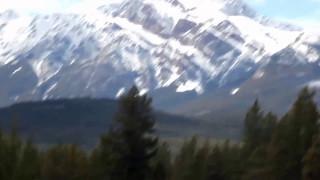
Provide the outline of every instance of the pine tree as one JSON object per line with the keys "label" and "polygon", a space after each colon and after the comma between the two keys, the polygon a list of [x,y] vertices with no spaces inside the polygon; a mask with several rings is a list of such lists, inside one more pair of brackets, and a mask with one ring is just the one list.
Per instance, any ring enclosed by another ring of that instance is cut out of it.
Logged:
{"label": "pine tree", "polygon": [[257,148],[256,148],[246,160],[246,167],[245,172],[242,179],[245,180],[257,180],[255,179],[263,180],[267,180],[274,179],[269,175],[271,174],[271,170],[269,166],[268,165],[268,159],[266,158],[268,155],[267,147],[265,146],[261,146]]}
{"label": "pine tree", "polygon": [[305,156],[303,162],[304,167],[303,168],[303,180],[319,180],[320,178],[320,137],[315,138],[315,139],[313,144],[308,151]]}
{"label": "pine tree", "polygon": [[201,180],[205,180],[207,176],[208,172],[208,167],[209,161],[208,161],[210,154],[210,145],[208,140],[206,140],[204,144],[198,149],[195,155],[195,158],[193,166],[194,176],[196,179]]}
{"label": "pine tree", "polygon": [[208,158],[208,167],[207,180],[225,180],[226,178],[226,174],[223,166],[224,162],[223,154],[221,149],[217,144],[213,149]]}
{"label": "pine tree", "polygon": [[237,144],[231,144],[229,140],[227,141],[226,141],[222,147],[223,165],[222,165],[225,173],[226,175],[226,179],[229,180],[238,180],[243,174],[246,157],[247,156],[243,156],[241,149],[241,148],[242,147]]}
{"label": "pine tree", "polygon": [[273,175],[278,179],[285,179],[298,180],[302,178],[302,160],[304,155],[307,151],[311,145],[313,137],[317,134],[318,130],[318,126],[317,124],[319,115],[317,110],[317,106],[313,99],[315,93],[307,88],[304,88],[300,93],[292,108],[282,119],[278,125],[271,142],[269,149],[271,161],[270,165],[273,169]]}
{"label": "pine tree", "polygon": [[264,146],[269,144],[271,140],[273,134],[277,126],[277,118],[273,113],[269,112],[266,116],[263,117],[261,124],[260,137],[261,137],[260,142],[261,140],[260,145]]}
{"label": "pine tree", "polygon": [[174,162],[173,177],[174,180],[193,180],[195,177],[193,170],[194,166],[195,158],[197,151],[198,140],[197,137],[193,136],[191,140],[184,142],[179,152],[176,157]]}
{"label": "pine tree", "polygon": [[256,100],[253,105],[249,110],[246,115],[245,119],[244,136],[244,148],[247,153],[247,155],[254,150],[254,148],[260,145],[261,141],[261,124],[263,117],[263,113],[261,110],[258,100]]}
{"label": "pine tree", "polygon": [[41,174],[41,178],[45,180],[88,180],[88,164],[87,160],[86,153],[81,150],[75,145],[58,145],[48,150],[45,154],[43,158]]}
{"label": "pine tree", "polygon": [[[245,152],[244,156],[248,157],[245,161],[245,173],[243,179],[250,180],[248,179],[253,179],[253,180],[258,178],[260,179],[264,178],[265,179],[270,179],[269,175],[270,173],[270,168],[268,165],[268,158],[266,158],[268,155],[268,146],[270,143],[273,134],[277,125],[277,117],[271,113],[269,113],[258,122],[259,126],[259,130],[256,135],[259,140],[259,142],[257,142],[256,147],[249,149],[249,152]],[[248,148],[244,150],[248,151]]]}
{"label": "pine tree", "polygon": [[91,154],[90,161],[90,179],[101,180],[107,179],[111,179],[111,175],[115,168],[116,164],[118,160],[118,154],[114,152],[113,151],[111,141],[111,139],[108,134],[101,136],[99,145],[95,148]]}
{"label": "pine tree", "polygon": [[176,157],[174,162],[173,173],[173,178],[171,179],[178,180],[194,180],[192,179],[204,180],[208,179],[209,167],[209,159],[211,150],[210,146],[209,141],[207,141],[203,144],[201,146],[199,145],[197,137],[194,136],[191,140],[184,142],[184,143]]}
{"label": "pine tree", "polygon": [[7,148],[5,138],[3,134],[1,128],[0,131],[0,180],[5,179],[6,176],[5,167],[6,166],[5,159],[6,154],[5,153]]}
{"label": "pine tree", "polygon": [[14,175],[14,179],[19,180],[23,179],[24,180],[36,180],[40,178],[40,155],[37,149],[33,144],[32,141],[29,140],[24,146],[23,148],[17,169],[17,170]]}
{"label": "pine tree", "polygon": [[152,180],[169,180],[171,175],[171,171],[172,167],[171,162],[171,152],[167,143],[162,143],[158,148],[157,154],[156,155],[152,160],[153,177]]}
{"label": "pine tree", "polygon": [[110,141],[109,145],[110,145],[111,156],[115,159],[111,169],[110,170],[110,179],[115,180],[143,180],[152,177],[152,171],[150,163],[151,159],[156,155],[158,139],[153,135],[155,122],[151,105],[152,100],[146,95],[139,95],[139,90],[134,86],[128,93],[120,98],[119,107],[114,121],[112,127],[109,132],[108,135]]}
{"label": "pine tree", "polygon": [[18,135],[16,129],[13,128],[10,134],[10,135],[2,137],[1,150],[1,161],[0,159],[1,175],[0,173],[1,178],[8,180],[14,180],[16,174],[19,166],[23,144]]}

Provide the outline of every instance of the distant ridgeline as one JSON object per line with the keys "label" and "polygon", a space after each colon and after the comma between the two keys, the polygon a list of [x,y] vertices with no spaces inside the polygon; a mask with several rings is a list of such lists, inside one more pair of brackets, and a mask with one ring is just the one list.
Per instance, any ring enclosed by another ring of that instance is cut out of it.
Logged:
{"label": "distant ridgeline", "polygon": [[[108,129],[116,111],[117,105],[117,100],[103,99],[79,98],[81,99],[69,99],[51,100],[39,102],[27,102],[18,104],[5,108],[0,109],[0,127],[6,131],[15,128],[19,134],[26,138],[30,138],[36,143],[44,145],[60,143],[72,143],[82,145],[89,147],[93,147],[99,139],[101,134],[105,133]],[[157,126],[157,133],[164,137],[175,137],[188,136],[194,133],[197,128],[200,132],[200,123],[183,117],[157,112],[155,114],[158,123]]]}

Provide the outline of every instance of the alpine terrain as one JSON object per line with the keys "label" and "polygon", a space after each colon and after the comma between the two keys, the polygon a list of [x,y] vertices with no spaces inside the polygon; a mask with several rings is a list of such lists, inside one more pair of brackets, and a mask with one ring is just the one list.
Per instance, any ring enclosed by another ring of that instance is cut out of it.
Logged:
{"label": "alpine terrain", "polygon": [[[232,114],[242,112],[257,98],[263,99],[266,108],[281,113],[289,107],[290,101],[303,86],[317,87],[320,83],[320,35],[290,24],[280,23],[259,15],[240,0],[106,0],[104,4],[99,4],[95,7],[77,8],[69,13],[23,15],[10,10],[0,12],[0,105],[5,106],[24,101],[79,97],[116,98],[136,83],[142,93],[150,93],[154,98],[156,108],[188,116],[196,116],[205,119],[215,112],[220,119],[231,118]],[[278,106],[267,105],[271,101]]]}

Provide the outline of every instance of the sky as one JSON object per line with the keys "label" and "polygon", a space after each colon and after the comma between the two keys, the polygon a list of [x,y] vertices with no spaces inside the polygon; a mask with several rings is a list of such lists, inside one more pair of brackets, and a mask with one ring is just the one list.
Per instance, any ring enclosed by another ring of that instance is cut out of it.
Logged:
{"label": "sky", "polygon": [[320,27],[320,0],[244,0],[259,13],[268,17],[275,19],[291,22],[295,23],[299,25],[311,28],[315,28]]}
{"label": "sky", "polygon": [[[260,14],[277,19],[281,20],[295,23],[299,25],[311,27],[320,27],[320,0],[244,0]],[[63,12],[72,9],[76,6],[80,6],[84,2],[87,4],[95,3],[103,0],[0,0],[0,11],[4,9],[14,9],[18,11],[23,13],[46,12]]]}

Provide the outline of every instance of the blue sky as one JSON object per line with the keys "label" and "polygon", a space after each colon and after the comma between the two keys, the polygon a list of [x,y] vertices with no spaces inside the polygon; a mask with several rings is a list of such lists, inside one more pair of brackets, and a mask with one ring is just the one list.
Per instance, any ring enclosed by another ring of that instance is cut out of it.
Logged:
{"label": "blue sky", "polygon": [[[320,24],[320,0],[244,0],[254,8],[257,11],[261,14],[276,19],[297,23],[304,26],[313,26]],[[101,0],[0,0],[0,10],[3,9],[10,8],[29,13],[36,12],[49,12],[64,11],[73,7],[77,5],[81,2],[86,2],[90,4],[94,3],[97,1],[103,1]]]}
{"label": "blue sky", "polygon": [[249,4],[258,12],[263,15],[277,19],[293,22],[305,26],[318,26],[320,23],[320,0],[244,0]]}
{"label": "blue sky", "polygon": [[268,16],[277,17],[297,18],[302,17],[306,17],[311,16],[311,17],[320,11],[320,0],[246,0],[246,2],[256,9],[258,11]]}

